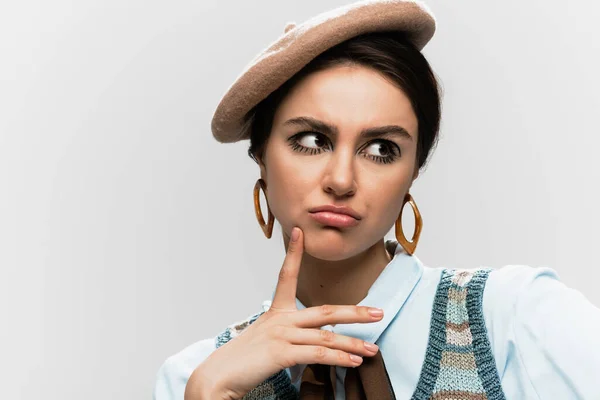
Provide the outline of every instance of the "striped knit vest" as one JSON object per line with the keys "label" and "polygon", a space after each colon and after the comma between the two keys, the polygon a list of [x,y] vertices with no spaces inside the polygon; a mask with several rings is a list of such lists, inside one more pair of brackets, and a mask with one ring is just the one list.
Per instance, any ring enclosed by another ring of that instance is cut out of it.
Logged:
{"label": "striped knit vest", "polygon": [[[419,379],[411,400],[506,400],[501,387],[486,330],[482,306],[484,288],[491,269],[462,270],[444,269],[436,291],[430,325],[429,340]],[[244,396],[243,400],[299,400],[299,393],[284,369],[268,378]],[[243,330],[259,318],[265,310],[230,326],[216,338],[216,347],[223,345],[243,332]]]}

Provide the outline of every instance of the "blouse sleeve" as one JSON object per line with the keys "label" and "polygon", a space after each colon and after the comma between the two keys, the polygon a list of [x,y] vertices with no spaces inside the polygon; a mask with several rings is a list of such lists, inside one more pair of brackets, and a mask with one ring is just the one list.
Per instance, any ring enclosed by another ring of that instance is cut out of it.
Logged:
{"label": "blouse sleeve", "polygon": [[189,378],[198,365],[199,365],[216,349],[215,342],[215,338],[211,338],[198,341],[166,359],[160,367],[157,373],[153,394],[153,400],[183,400],[186,386]]}
{"label": "blouse sleeve", "polygon": [[506,317],[506,370],[507,378],[521,388],[521,392],[532,393],[542,400],[569,399],[600,399],[600,309],[594,305],[580,292],[563,284],[553,269],[542,267],[512,266],[502,273],[506,278],[504,294],[515,297],[503,299],[511,306],[506,309],[509,313]]}

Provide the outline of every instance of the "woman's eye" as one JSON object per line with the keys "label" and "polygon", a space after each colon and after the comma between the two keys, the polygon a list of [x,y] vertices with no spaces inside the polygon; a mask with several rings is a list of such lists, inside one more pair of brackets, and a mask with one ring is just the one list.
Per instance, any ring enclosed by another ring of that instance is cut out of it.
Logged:
{"label": "woman's eye", "polygon": [[378,162],[385,163],[389,163],[393,162],[396,158],[400,156],[400,151],[396,145],[388,141],[374,141],[366,147],[365,151],[369,152],[368,157]]}
{"label": "woman's eye", "polygon": [[323,151],[323,147],[327,142],[327,138],[322,134],[314,132],[305,132],[293,136],[289,139],[291,148],[295,151],[308,153],[311,154],[318,154]]}
{"label": "woman's eye", "polygon": [[367,147],[367,151],[368,150],[372,151],[372,155],[380,157],[386,157],[390,155],[391,153],[391,149],[390,151],[389,145],[384,145],[383,143],[379,142],[374,142]]}
{"label": "woman's eye", "polygon": [[299,144],[306,147],[313,148],[321,148],[325,143],[325,142],[322,136],[318,134],[310,133],[311,134],[306,134],[302,135],[298,141]]}

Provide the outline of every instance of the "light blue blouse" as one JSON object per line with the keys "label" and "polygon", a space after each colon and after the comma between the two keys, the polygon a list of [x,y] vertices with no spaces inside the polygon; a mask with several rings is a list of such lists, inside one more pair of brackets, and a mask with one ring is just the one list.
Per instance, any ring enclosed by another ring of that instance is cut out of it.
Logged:
{"label": "light blue blouse", "polygon": [[[503,390],[508,400],[518,399],[567,400],[583,399],[588,400],[600,399],[600,309],[593,305],[578,291],[563,284],[553,269],[542,267],[535,268],[522,265],[510,265],[491,271],[483,295],[483,311],[488,334]],[[323,329],[377,343],[384,359],[397,399],[410,399],[417,385],[428,342],[432,305],[442,269],[424,266],[415,255],[409,257],[398,244],[393,258],[373,284],[367,295],[358,305],[374,306],[384,309],[384,319],[375,323],[326,325]],[[186,382],[193,371],[215,348],[215,337],[198,341],[166,359],[158,371],[153,396],[154,400],[183,400]],[[336,400],[344,399],[345,367],[336,367]],[[298,389],[304,365],[298,365],[285,370]],[[274,290],[271,299],[263,302],[261,310],[268,310],[274,295]],[[304,309],[304,305],[296,298],[298,309]]]}

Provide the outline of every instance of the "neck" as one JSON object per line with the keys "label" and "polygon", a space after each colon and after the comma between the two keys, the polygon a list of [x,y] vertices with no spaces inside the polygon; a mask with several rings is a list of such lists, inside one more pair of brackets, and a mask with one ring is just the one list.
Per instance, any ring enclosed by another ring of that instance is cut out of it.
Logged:
{"label": "neck", "polygon": [[[392,258],[386,249],[384,239],[382,239],[364,251],[348,259],[336,261],[319,260],[304,251],[298,277],[297,297],[307,308],[324,304],[339,305],[355,305],[365,298],[369,289]],[[287,251],[289,239],[284,234],[284,244]]]}

